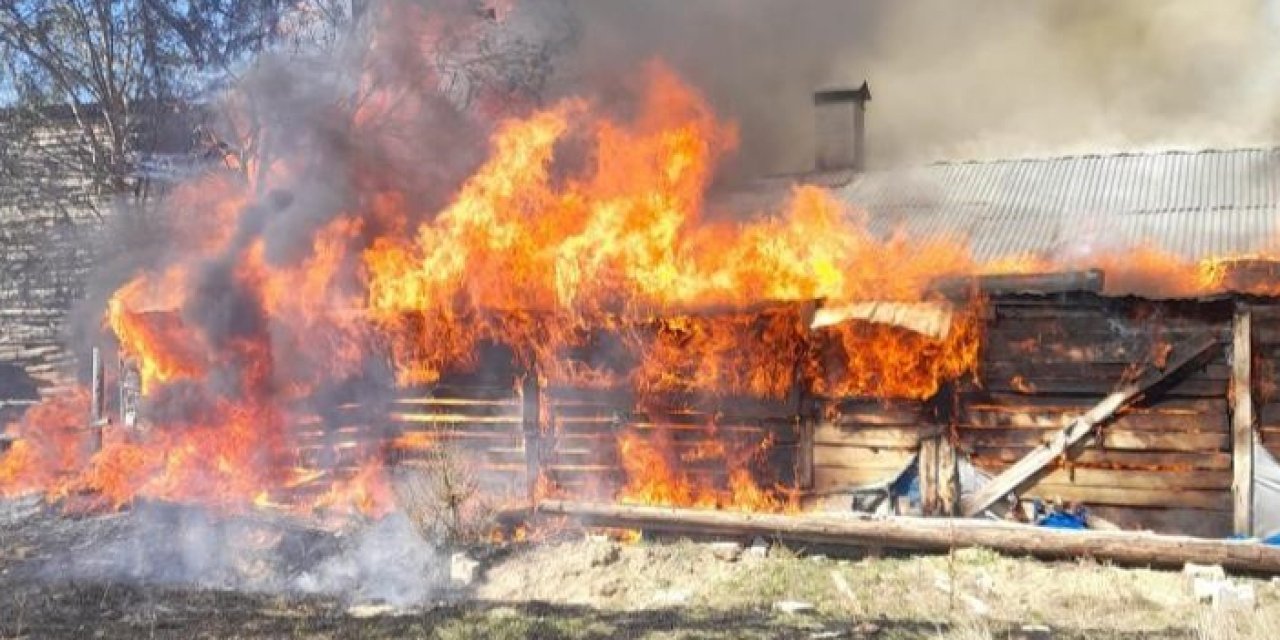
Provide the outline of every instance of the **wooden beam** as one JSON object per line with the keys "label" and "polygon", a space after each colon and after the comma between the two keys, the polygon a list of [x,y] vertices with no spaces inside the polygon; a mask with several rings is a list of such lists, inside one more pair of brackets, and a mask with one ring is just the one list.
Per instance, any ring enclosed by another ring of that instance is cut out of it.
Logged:
{"label": "wooden beam", "polygon": [[956,548],[979,547],[1010,554],[1034,556],[1047,559],[1092,558],[1129,565],[1179,567],[1187,563],[1216,564],[1235,571],[1280,574],[1280,548],[1248,541],[1209,539],[1122,531],[1062,530],[997,521],[899,517],[870,519],[839,515],[806,514],[801,516],[724,512],[707,510],[556,501],[542,501],[536,510],[539,515],[569,517],[586,526],[612,527],[681,534],[717,535],[743,539],[759,536],[807,543],[944,552]]}
{"label": "wooden beam", "polygon": [[938,502],[939,484],[938,472],[939,462],[939,449],[941,437],[924,438],[920,443],[917,460],[922,506],[922,515],[937,515],[940,510]]}
{"label": "wooden beam", "polygon": [[523,436],[524,459],[526,466],[527,495],[531,503],[537,499],[537,490],[542,473],[541,448],[541,389],[536,371],[531,370],[526,372],[522,381],[522,417],[521,421]]}
{"label": "wooden beam", "polygon": [[1100,269],[1083,271],[1033,274],[1007,274],[940,278],[930,283],[930,289],[949,297],[963,297],[974,291],[989,295],[1069,293],[1082,292],[1099,293],[1103,290],[1104,274]]}
{"label": "wooden beam", "polygon": [[797,427],[799,431],[798,448],[795,463],[796,487],[803,490],[813,489],[815,480],[815,455],[814,422],[810,417],[800,417]]}
{"label": "wooden beam", "polygon": [[1142,394],[1165,380],[1191,363],[1199,360],[1219,344],[1216,338],[1208,337],[1195,344],[1175,361],[1163,369],[1150,369],[1137,380],[1125,385],[1108,396],[1053,437],[1051,441],[1037,448],[1006,471],[989,482],[979,491],[962,501],[962,513],[967,516],[974,516],[985,510],[1004,496],[1014,491],[1041,471],[1052,461],[1091,433],[1097,425],[1113,416],[1117,411],[1138,399]]}
{"label": "wooden beam", "polygon": [[1252,338],[1252,323],[1251,312],[1247,306],[1238,305],[1233,320],[1232,376],[1231,383],[1232,419],[1233,483],[1233,530],[1237,535],[1251,536],[1253,531],[1252,512],[1253,488],[1253,455],[1255,440],[1253,425],[1253,408],[1251,384]]}

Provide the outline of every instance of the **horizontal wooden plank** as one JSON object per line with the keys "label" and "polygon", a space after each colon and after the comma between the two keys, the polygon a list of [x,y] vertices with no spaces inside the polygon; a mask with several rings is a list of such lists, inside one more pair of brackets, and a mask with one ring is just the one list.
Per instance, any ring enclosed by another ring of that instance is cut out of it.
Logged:
{"label": "horizontal wooden plank", "polygon": [[[1228,417],[1224,414],[1168,413],[1137,410],[1125,412],[1106,424],[1108,428],[1137,431],[1186,432],[1228,432],[1230,427]],[[1027,412],[968,408],[960,418],[958,426],[962,429],[1061,429],[1083,413],[1078,411],[1041,411]]]}
{"label": "horizontal wooden plank", "polygon": [[815,444],[813,451],[814,465],[830,468],[846,468],[859,469],[864,468],[901,469],[910,461],[915,452],[911,449],[887,448],[876,448],[861,446]]}
{"label": "horizontal wooden plank", "polygon": [[[1149,362],[1151,358],[1151,338],[1095,338],[1066,341],[1040,340],[1034,337],[1001,339],[997,336],[987,336],[983,344],[981,358],[983,362],[1000,362],[1026,359],[1047,363],[1109,363],[1124,364]],[[1209,362],[1225,362],[1224,356],[1216,355]],[[1199,338],[1189,336],[1185,340],[1178,339],[1179,343]],[[1227,335],[1220,338],[1225,342]]]}
{"label": "horizontal wooden plank", "polygon": [[872,447],[909,448],[917,447],[923,434],[931,429],[904,427],[880,427],[850,428],[823,421],[814,427],[814,444],[852,445]]}
{"label": "horizontal wooden plank", "polygon": [[[1064,379],[1024,379],[982,376],[981,385],[992,391],[1032,396],[1039,395],[1075,395],[1101,398],[1122,386],[1119,379],[1094,378]],[[1179,379],[1162,388],[1161,395],[1165,397],[1174,396],[1198,398],[1227,397],[1227,380],[1206,380],[1190,377]]]}
{"label": "horizontal wooden plank", "polygon": [[[1045,379],[1057,380],[1092,379],[1119,380],[1132,373],[1133,363],[1051,362],[1036,361],[1029,359],[1021,359],[1017,361],[983,361],[981,374],[985,378],[1008,378],[1020,376],[1033,383]],[[1192,369],[1188,368],[1185,378],[1196,380],[1229,380],[1231,372],[1228,365],[1220,363],[1211,363]]]}
{"label": "horizontal wooden plank", "polygon": [[[1124,431],[1105,427],[1102,431],[1102,449],[1169,451],[1225,451],[1229,445],[1229,433],[1164,433],[1144,431]],[[1053,432],[1036,430],[967,430],[961,434],[962,442],[973,447],[1034,447],[1047,442],[1051,439]],[[1093,435],[1086,440],[1084,446],[1096,446],[1097,436]]]}
{"label": "horizontal wooden plank", "polygon": [[503,432],[487,430],[476,430],[445,428],[424,428],[422,429],[405,430],[392,442],[399,441],[408,444],[414,442],[428,443],[433,442],[475,442],[485,446],[493,443],[512,442],[522,442],[523,434],[517,431]]}
{"label": "horizontal wooden plank", "polygon": [[420,386],[413,385],[397,389],[396,399],[449,398],[487,400],[508,400],[518,398],[514,381],[510,386],[480,385],[454,385],[444,384]]}
{"label": "horizontal wooden plank", "polygon": [[815,466],[813,491],[820,493],[865,486],[893,478],[899,473],[902,469],[869,467],[857,468]]}
{"label": "horizontal wooden plank", "polygon": [[[1104,468],[1129,469],[1208,470],[1231,470],[1231,454],[1222,452],[1155,452],[1108,450],[1093,448],[1084,448],[1070,452],[1069,458],[1077,465],[1086,465]],[[1028,447],[974,447],[972,451],[974,462],[982,465],[990,461],[1012,463],[1019,460],[1032,450]]]}
{"label": "horizontal wooden plank", "polygon": [[[791,398],[760,398],[738,395],[717,395],[706,393],[680,392],[676,393],[655,393],[644,396],[647,407],[664,409],[668,411],[693,410],[709,413],[766,418],[793,416],[797,409]],[[634,409],[637,405],[635,395],[629,390],[609,390],[599,391],[566,389],[553,387],[545,392],[544,399],[548,399],[552,406],[576,406],[573,401],[585,402],[598,406],[603,405]]]}
{"label": "horizontal wooden plank", "polygon": [[1191,508],[1212,511],[1231,511],[1231,495],[1229,491],[1198,490],[1183,490],[1179,491],[1143,489],[1093,487],[1040,483],[1025,489],[1021,495],[1025,497],[1038,497],[1045,500],[1062,500],[1076,503],[1142,507]]}
{"label": "horizontal wooden plank", "polygon": [[907,408],[895,407],[880,408],[874,405],[858,405],[837,409],[834,415],[833,421],[843,425],[852,426],[862,425],[903,426],[911,426],[926,422],[923,406],[919,406]]}
{"label": "horizontal wooden plank", "polygon": [[[1059,396],[1009,393],[968,389],[959,395],[962,404],[987,410],[1031,411],[1040,410],[1075,410],[1083,412],[1094,406],[1102,397]],[[1226,398],[1168,398],[1161,395],[1142,399],[1128,410],[1173,412],[1208,413],[1224,414],[1229,410]]]}
{"label": "horizontal wooden plank", "polygon": [[[1214,490],[1230,490],[1233,476],[1229,470],[1209,471],[1167,471],[1132,469],[1122,470],[1075,467],[1071,468],[1056,468],[1037,478],[1037,484],[1065,485],[1163,490],[1207,489]],[[982,465],[984,471],[998,473],[1012,465],[1006,464]]]}
{"label": "horizontal wooden plank", "polygon": [[435,424],[468,425],[472,428],[503,429],[511,428],[512,425],[520,425],[522,418],[518,415],[472,415],[460,413],[425,413],[393,412],[388,416],[390,420],[394,422],[414,424]]}

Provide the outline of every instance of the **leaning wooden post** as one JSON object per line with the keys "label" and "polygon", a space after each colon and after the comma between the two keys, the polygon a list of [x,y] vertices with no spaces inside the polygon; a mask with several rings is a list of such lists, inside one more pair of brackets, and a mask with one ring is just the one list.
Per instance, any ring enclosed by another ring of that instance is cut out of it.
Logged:
{"label": "leaning wooden post", "polygon": [[530,370],[524,376],[521,387],[522,405],[522,428],[526,468],[527,494],[532,505],[538,498],[537,491],[541,475],[540,395],[541,391],[536,371]]}
{"label": "leaning wooden post", "polygon": [[1245,536],[1253,536],[1253,489],[1255,433],[1253,427],[1253,408],[1251,384],[1251,362],[1252,358],[1251,337],[1251,310],[1246,306],[1238,303],[1233,320],[1233,340],[1231,386],[1232,413],[1233,519],[1234,534]]}

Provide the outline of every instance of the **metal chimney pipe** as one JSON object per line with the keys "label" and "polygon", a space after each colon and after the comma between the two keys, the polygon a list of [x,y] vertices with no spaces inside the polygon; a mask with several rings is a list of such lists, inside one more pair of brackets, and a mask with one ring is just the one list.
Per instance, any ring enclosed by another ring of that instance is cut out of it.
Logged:
{"label": "metal chimney pipe", "polygon": [[816,169],[820,171],[836,171],[849,170],[860,172],[865,170],[866,153],[865,148],[865,117],[866,103],[872,99],[868,84],[864,81],[858,89],[841,88],[821,90],[814,93],[815,122]]}

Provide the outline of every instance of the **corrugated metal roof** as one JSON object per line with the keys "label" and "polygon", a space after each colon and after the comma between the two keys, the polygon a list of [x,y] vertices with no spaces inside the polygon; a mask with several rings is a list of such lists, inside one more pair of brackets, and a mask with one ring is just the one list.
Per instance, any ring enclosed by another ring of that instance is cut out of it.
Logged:
{"label": "corrugated metal roof", "polygon": [[872,228],[881,233],[903,232],[917,239],[966,241],[978,261],[1029,255],[1059,260],[1149,246],[1188,260],[1217,256],[1243,256],[1280,249],[1280,148],[1141,154],[1091,155],[1038,159],[943,163],[903,170],[865,173],[835,191],[848,202],[869,212]]}

